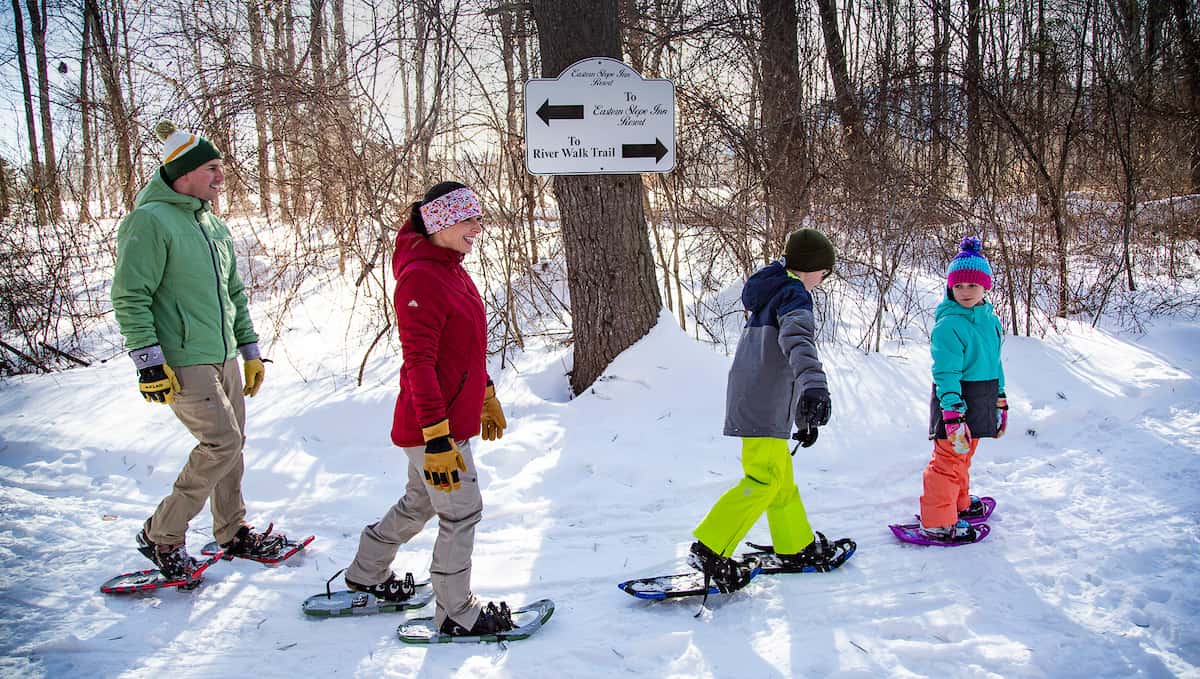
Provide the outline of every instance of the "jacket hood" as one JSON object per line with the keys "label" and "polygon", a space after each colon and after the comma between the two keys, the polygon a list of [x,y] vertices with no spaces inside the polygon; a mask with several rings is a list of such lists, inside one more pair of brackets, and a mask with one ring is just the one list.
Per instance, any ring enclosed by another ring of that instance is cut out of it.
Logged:
{"label": "jacket hood", "polygon": [[176,192],[164,179],[160,168],[153,176],[146,186],[137,195],[135,201],[135,208],[153,202],[161,202],[171,204],[193,212],[202,209],[208,209],[209,205],[207,202],[195,197]]}
{"label": "jacket hood", "polygon": [[789,279],[786,269],[779,260],[764,267],[750,277],[744,285],[741,298],[744,307],[752,312],[756,312],[763,308],[775,295],[780,288],[788,284]]}
{"label": "jacket hood", "polygon": [[937,307],[935,314],[935,321],[939,321],[946,317],[953,316],[961,316],[972,322],[982,318],[987,318],[994,313],[992,303],[985,300],[981,303],[971,308],[964,307],[953,299],[952,293],[948,289],[946,297]]}
{"label": "jacket hood", "polygon": [[417,232],[408,218],[403,225],[397,235],[392,261],[393,277],[398,278],[402,270],[413,262],[424,260],[449,263],[460,263],[466,255],[453,250],[435,245],[425,236]]}

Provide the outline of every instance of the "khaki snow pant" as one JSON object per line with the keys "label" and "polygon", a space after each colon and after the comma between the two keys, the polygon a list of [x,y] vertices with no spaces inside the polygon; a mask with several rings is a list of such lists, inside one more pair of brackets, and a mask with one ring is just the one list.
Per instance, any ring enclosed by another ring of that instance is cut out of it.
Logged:
{"label": "khaki snow pant", "polygon": [[433,550],[430,577],[436,600],[435,623],[440,627],[447,617],[468,629],[473,626],[482,607],[471,591],[470,584],[475,528],[482,516],[482,501],[476,469],[468,441],[458,441],[458,446],[468,470],[460,475],[462,487],[449,493],[433,489],[424,480],[424,447],[403,447],[408,459],[408,480],[403,497],[376,523],[367,526],[361,533],[358,550],[345,575],[346,579],[365,586],[384,582],[391,573],[391,565],[400,546],[418,534],[432,517],[437,516],[439,527]]}
{"label": "khaki snow pant", "polygon": [[157,544],[177,544],[185,542],[188,524],[202,509],[207,498],[213,515],[213,535],[220,544],[230,541],[244,522],[245,508],[241,487],[244,467],[243,458],[245,415],[242,375],[236,357],[221,364],[194,365],[174,368],[180,387],[171,406],[174,413],[198,441],[174,484],[171,494],[161,501],[153,515],[145,524],[149,538]]}

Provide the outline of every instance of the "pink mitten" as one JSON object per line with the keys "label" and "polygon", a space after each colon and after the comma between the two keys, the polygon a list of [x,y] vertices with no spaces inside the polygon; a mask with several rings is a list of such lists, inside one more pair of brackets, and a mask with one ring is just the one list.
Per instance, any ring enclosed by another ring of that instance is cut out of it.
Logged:
{"label": "pink mitten", "polygon": [[948,441],[957,454],[966,454],[970,452],[971,435],[963,414],[957,411],[949,410],[943,410],[943,419]]}

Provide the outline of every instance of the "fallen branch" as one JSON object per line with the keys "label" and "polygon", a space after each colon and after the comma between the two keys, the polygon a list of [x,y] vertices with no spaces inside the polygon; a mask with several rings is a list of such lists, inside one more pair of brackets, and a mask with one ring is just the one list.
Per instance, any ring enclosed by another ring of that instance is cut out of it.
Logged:
{"label": "fallen branch", "polygon": [[0,346],[10,351],[28,363],[42,370],[43,372],[48,373],[52,372],[50,369],[38,362],[38,361],[15,348],[5,342],[0,341]]}

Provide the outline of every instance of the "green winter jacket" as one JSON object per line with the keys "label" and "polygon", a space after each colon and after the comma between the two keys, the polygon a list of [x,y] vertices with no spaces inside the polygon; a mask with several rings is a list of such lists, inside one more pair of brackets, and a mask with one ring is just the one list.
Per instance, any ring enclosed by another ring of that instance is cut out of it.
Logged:
{"label": "green winter jacket", "polygon": [[167,364],[175,366],[221,363],[235,356],[237,347],[258,341],[248,310],[243,284],[237,271],[233,241],[225,224],[211,212],[208,202],[175,192],[166,182],[159,171],[138,195],[134,208],[119,226],[117,256],[111,293],[115,316],[129,350],[160,344]]}
{"label": "green winter jacket", "polygon": [[[966,308],[957,303],[948,293],[947,299],[940,303],[935,312],[935,324],[931,334],[932,371],[936,398],[942,410],[955,410],[966,413],[970,404],[962,382],[996,382],[999,394],[1005,391],[1004,375],[1001,360],[1002,326],[992,304],[986,301],[972,308]],[[995,405],[993,401],[986,406],[989,410]]]}

